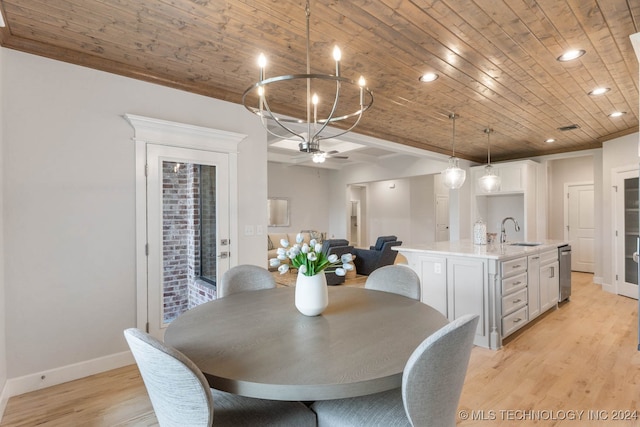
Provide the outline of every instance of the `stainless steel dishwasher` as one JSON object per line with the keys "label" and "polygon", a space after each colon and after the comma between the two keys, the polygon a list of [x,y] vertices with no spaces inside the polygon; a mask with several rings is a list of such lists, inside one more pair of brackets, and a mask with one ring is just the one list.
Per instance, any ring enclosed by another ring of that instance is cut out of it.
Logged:
{"label": "stainless steel dishwasher", "polygon": [[569,245],[558,246],[559,264],[559,302],[570,299],[571,291],[571,246]]}

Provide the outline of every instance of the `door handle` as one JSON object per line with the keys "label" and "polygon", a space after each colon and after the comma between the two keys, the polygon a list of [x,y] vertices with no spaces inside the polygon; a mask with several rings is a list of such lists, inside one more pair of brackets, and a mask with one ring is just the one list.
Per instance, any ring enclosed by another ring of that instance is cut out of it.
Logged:
{"label": "door handle", "polygon": [[638,252],[634,252],[632,256],[634,262],[638,263],[639,261],[639,254]]}

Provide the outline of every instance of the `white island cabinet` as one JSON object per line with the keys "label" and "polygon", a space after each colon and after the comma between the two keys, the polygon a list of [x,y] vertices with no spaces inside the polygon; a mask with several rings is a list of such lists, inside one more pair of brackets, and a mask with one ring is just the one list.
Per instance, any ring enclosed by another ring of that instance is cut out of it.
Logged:
{"label": "white island cabinet", "polygon": [[518,246],[506,244],[474,245],[469,241],[453,241],[407,247],[395,247],[407,260],[408,264],[420,276],[422,289],[422,302],[436,308],[451,321],[465,314],[476,314],[480,317],[474,341],[475,345],[498,350],[502,345],[502,339],[514,332],[545,311],[558,306],[558,247],[565,243],[561,241],[546,241],[536,246]]}

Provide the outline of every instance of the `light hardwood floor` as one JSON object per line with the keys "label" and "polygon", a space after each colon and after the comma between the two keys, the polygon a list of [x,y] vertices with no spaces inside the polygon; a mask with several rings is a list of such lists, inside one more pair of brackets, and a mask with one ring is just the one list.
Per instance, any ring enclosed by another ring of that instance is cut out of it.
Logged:
{"label": "light hardwood floor", "polygon": [[[459,426],[640,426],[640,420],[620,421],[611,419],[625,413],[613,411],[640,411],[640,354],[637,350],[637,301],[603,292],[592,281],[592,274],[573,273],[573,298],[508,339],[506,344],[499,352],[474,347],[459,409],[463,417],[467,414],[477,419],[459,420]],[[149,400],[135,366],[129,366],[98,375],[11,398],[0,426],[157,426]],[[607,419],[595,420],[596,415]],[[535,422],[532,417],[544,418]]]}

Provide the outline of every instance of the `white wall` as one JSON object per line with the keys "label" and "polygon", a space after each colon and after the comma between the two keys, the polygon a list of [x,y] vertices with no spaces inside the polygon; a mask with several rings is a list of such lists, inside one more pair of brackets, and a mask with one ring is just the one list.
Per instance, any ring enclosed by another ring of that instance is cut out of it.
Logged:
{"label": "white wall", "polygon": [[410,180],[403,179],[372,182],[367,185],[367,210],[369,213],[366,220],[367,233],[361,245],[363,247],[368,247],[375,244],[377,237],[387,235],[395,235],[400,240],[408,239],[410,235]]}
{"label": "white wall", "polygon": [[[238,157],[239,227],[243,231],[246,224],[266,226],[266,135],[259,122],[241,106],[2,48],[2,92],[3,215],[5,243],[11,250],[5,252],[6,331],[7,377],[13,379],[110,356],[127,350],[122,330],[135,324],[135,180],[133,130],[121,115],[129,113],[245,134],[249,137],[240,144]],[[238,263],[264,264],[267,249],[262,236],[245,236],[240,232]],[[0,345],[0,381],[4,372]],[[49,377],[35,385],[49,385]]]}
{"label": "white wall", "polygon": [[[323,232],[329,232],[329,206],[327,202],[329,198],[329,180],[328,175],[331,170],[304,166],[293,166],[280,163],[268,162],[268,197],[284,197],[290,199],[290,227],[269,227],[269,232],[277,233],[288,232],[298,232],[302,230],[315,230]],[[345,238],[345,235],[337,238]]]}
{"label": "white wall", "polygon": [[5,287],[4,250],[4,214],[3,178],[4,174],[4,158],[3,154],[5,129],[4,124],[4,112],[7,107],[6,100],[4,93],[5,82],[4,75],[5,53],[4,49],[0,49],[0,415],[4,412],[8,397],[5,393],[5,387],[7,379],[6,331],[6,314]]}
{"label": "white wall", "polygon": [[548,167],[548,194],[549,210],[550,214],[548,220],[547,229],[548,238],[560,240],[564,239],[564,208],[566,197],[564,190],[565,185],[575,183],[594,183],[594,156],[584,156],[559,159],[550,161]]}
{"label": "white wall", "polygon": [[[448,166],[448,157],[433,153],[432,157],[418,158],[401,155],[381,161],[377,165],[366,164],[354,165],[335,172],[331,177],[331,189],[330,228],[338,234],[346,234],[346,216],[345,189],[347,185],[415,177],[439,173]],[[470,202],[470,179],[469,177],[461,189],[449,191],[450,197],[449,201],[451,214],[450,223],[451,239],[456,240],[470,238],[470,221],[471,215]],[[468,169],[470,165],[468,161],[460,160],[460,167]],[[374,235],[375,231],[368,229],[368,236]],[[370,217],[376,213],[368,212]]]}
{"label": "white wall", "polygon": [[434,175],[424,175],[409,179],[410,185],[410,235],[405,238],[405,245],[411,245],[429,243],[435,241],[436,222],[436,192]]}

